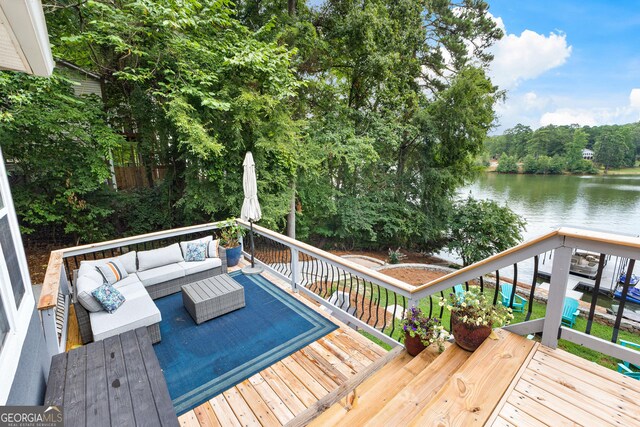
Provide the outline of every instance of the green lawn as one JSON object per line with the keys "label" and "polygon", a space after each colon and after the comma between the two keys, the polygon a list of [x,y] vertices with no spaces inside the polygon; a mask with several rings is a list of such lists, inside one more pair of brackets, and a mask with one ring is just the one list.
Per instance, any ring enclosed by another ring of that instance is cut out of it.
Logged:
{"label": "green lawn", "polygon": [[[611,369],[617,369],[617,364],[619,360],[576,344],[561,339],[559,342],[559,348],[588,360],[592,361]],[[610,341],[612,336],[613,328],[593,321],[591,331],[591,335]],[[546,310],[546,304],[534,301],[531,320],[544,317]],[[618,340],[623,340],[640,343],[640,335],[621,330],[619,330]],[[585,315],[581,315],[577,319],[573,329],[578,331],[585,332],[587,322]],[[433,307],[432,316],[436,317],[440,317],[440,308],[438,305],[439,295],[433,297]],[[400,321],[396,321],[395,330],[392,336],[395,340],[400,340],[402,334],[400,326]],[[450,313],[445,310],[442,317],[442,323],[445,328],[449,330]],[[429,300],[428,298],[419,302],[419,307],[427,314],[429,314]],[[385,348],[390,350],[390,347],[366,332],[361,332],[368,338]],[[519,323],[524,321],[527,312],[523,313],[514,313],[515,318],[512,323]],[[485,289],[493,295],[493,289],[488,287]]]}

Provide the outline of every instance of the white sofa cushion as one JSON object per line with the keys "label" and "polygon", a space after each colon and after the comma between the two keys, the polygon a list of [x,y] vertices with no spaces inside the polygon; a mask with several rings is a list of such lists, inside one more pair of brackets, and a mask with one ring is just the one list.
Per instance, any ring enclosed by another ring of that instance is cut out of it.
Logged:
{"label": "white sofa cushion", "polygon": [[175,244],[162,248],[151,250],[138,252],[138,272],[144,271],[184,261],[179,243],[175,243]]}
{"label": "white sofa cushion", "polygon": [[141,284],[140,280],[136,274],[132,274],[127,277],[117,282],[113,285],[116,289],[121,290],[119,289],[133,283],[137,283]]}
{"label": "white sofa cushion", "polygon": [[140,327],[146,327],[161,321],[161,316],[160,312],[149,295],[145,294],[131,300],[128,299],[118,310],[111,314],[104,311],[94,313],[90,313],[90,320],[95,342]]}
{"label": "white sofa cushion", "polygon": [[207,243],[213,240],[213,236],[207,236],[203,238],[187,241],[181,241],[180,244],[181,249],[183,257],[185,257],[187,252],[187,245],[190,243]]}
{"label": "white sofa cushion", "polygon": [[[145,287],[160,283],[185,276],[185,270],[177,262],[172,264],[166,265],[148,270],[140,271],[137,273],[138,277]],[[179,248],[176,243],[176,246],[179,252]]]}
{"label": "white sofa cushion", "polygon": [[135,275],[131,275],[131,276],[116,283],[114,286],[117,290],[123,294],[127,301],[135,299],[139,297],[148,293],[144,286]]}
{"label": "white sofa cushion", "polygon": [[136,273],[136,251],[131,251],[127,253],[116,257],[107,258],[96,260],[85,260],[81,261],[80,267],[78,273],[78,277],[85,275],[90,271],[95,270],[96,265],[102,265],[109,261],[114,260],[118,260],[122,265],[128,274]]}
{"label": "white sofa cushion", "polygon": [[177,264],[184,269],[186,275],[188,275],[204,271],[215,268],[221,266],[221,262],[220,258],[208,258],[203,261],[198,261],[188,262],[184,261]]}
{"label": "white sofa cushion", "polygon": [[103,310],[101,305],[93,296],[91,292],[102,285],[102,278],[98,277],[99,281],[89,276],[81,276],[76,280],[78,302],[89,312],[98,312]]}

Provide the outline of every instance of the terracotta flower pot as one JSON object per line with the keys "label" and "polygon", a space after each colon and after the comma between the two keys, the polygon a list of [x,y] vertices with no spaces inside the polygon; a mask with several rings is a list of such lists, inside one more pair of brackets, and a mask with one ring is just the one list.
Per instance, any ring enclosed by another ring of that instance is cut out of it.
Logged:
{"label": "terracotta flower pot", "polygon": [[407,351],[411,356],[416,356],[427,347],[422,343],[422,341],[418,335],[411,337],[409,333],[405,331],[405,337],[404,341],[405,347]]}
{"label": "terracotta flower pot", "polygon": [[456,344],[465,350],[473,352],[480,346],[491,333],[492,329],[490,326],[473,326],[462,322],[455,313],[452,313],[451,322],[451,331],[454,336]]}

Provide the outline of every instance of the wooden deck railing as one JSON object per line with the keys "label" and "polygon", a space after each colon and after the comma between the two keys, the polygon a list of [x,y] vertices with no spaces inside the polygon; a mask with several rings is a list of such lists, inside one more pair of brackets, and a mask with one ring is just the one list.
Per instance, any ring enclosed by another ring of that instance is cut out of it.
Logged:
{"label": "wooden deck railing", "polygon": [[[399,336],[396,317],[400,317],[408,307],[420,305],[428,306],[428,316],[442,317],[443,311],[433,301],[433,297],[442,296],[456,285],[479,284],[484,291],[491,292],[496,303],[499,295],[500,271],[506,268],[513,269],[510,279],[501,279],[514,284],[509,300],[511,306],[516,293],[530,296],[525,321],[507,328],[519,334],[542,333],[542,344],[556,348],[559,337],[620,359],[640,363],[640,353],[617,344],[631,273],[636,259],[640,258],[640,238],[569,228],[561,228],[419,286],[412,286],[309,245],[264,228],[254,225],[256,261],[291,284],[294,288],[327,307],[345,322],[361,327],[379,338],[391,343]],[[562,325],[562,314],[567,287],[572,253],[578,249],[600,253],[600,262],[588,313],[586,330],[582,332]],[[609,341],[591,335],[591,326],[593,322],[605,260],[610,255],[626,260],[627,281],[622,287],[622,298],[612,326],[612,335]],[[549,254],[552,267],[545,317],[530,321],[539,272],[540,258]],[[534,271],[525,284],[518,280],[518,264],[533,261]],[[249,227],[249,223],[238,221],[242,226]]]}

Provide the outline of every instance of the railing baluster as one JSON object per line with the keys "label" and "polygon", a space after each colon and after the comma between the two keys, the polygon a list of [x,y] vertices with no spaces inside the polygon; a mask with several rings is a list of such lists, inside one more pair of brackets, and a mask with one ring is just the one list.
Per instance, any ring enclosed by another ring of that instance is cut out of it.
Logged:
{"label": "railing baluster", "polygon": [[371,288],[371,290],[369,300],[369,305],[368,309],[369,315],[366,321],[367,324],[371,324],[368,322],[370,322],[372,315],[373,294],[373,286],[374,286],[373,282],[370,282]]}
{"label": "railing baluster", "polygon": [[397,293],[393,292],[394,296],[394,307],[391,322],[391,330],[389,334],[389,336],[393,336],[393,334],[395,330],[395,325],[397,306],[398,308],[397,301]]}
{"label": "railing baluster", "polygon": [[[444,306],[442,306],[441,308],[440,306],[440,311],[439,318],[441,319],[443,318],[444,310]],[[440,293],[442,298],[444,298],[444,293],[442,290]]]}
{"label": "railing baluster", "polygon": [[498,294],[500,285],[500,275],[499,270],[496,270],[496,279],[495,288],[494,292],[493,305],[496,305],[497,303]]}
{"label": "railing baluster", "polygon": [[431,295],[429,295],[429,313],[428,317],[432,317],[433,315],[433,300]]}
{"label": "railing baluster", "polygon": [[621,296],[620,303],[617,314],[615,322],[611,341],[616,344],[618,335],[621,322],[626,302],[627,295],[635,264],[635,259],[630,259],[629,261],[625,279]]}
{"label": "railing baluster", "polygon": [[527,310],[527,313],[525,317],[525,321],[531,320],[530,319],[532,312],[534,300],[536,284],[537,282],[537,277],[539,265],[539,257],[537,254],[534,258],[534,270],[532,282],[531,289],[529,297],[529,302]]}
{"label": "railing baluster", "polygon": [[509,307],[513,307],[513,304],[515,297],[517,286],[517,278],[518,274],[517,263],[514,263],[513,266],[514,273],[512,290],[509,301]]}
{"label": "railing baluster", "polygon": [[484,283],[483,276],[481,276],[479,277],[480,289],[481,293],[484,293]]}
{"label": "railing baluster", "polygon": [[388,313],[387,309],[389,301],[388,289],[384,288],[385,292],[385,304],[383,312],[383,316],[384,322],[382,327],[381,330],[384,333],[385,330],[387,325],[387,317]]}
{"label": "railing baluster", "polygon": [[377,292],[376,311],[376,319],[374,325],[375,328],[378,325],[379,317],[380,300],[381,300],[380,290],[380,286],[378,284],[377,287]]}
{"label": "railing baluster", "polygon": [[356,285],[355,298],[354,307],[357,314],[358,308],[358,301],[360,290],[360,278],[358,277],[356,277]]}
{"label": "railing baluster", "polygon": [[600,257],[593,290],[591,303],[585,331],[586,334],[590,334],[593,320],[595,314],[595,310],[598,298],[605,261],[605,254],[601,253]]}

